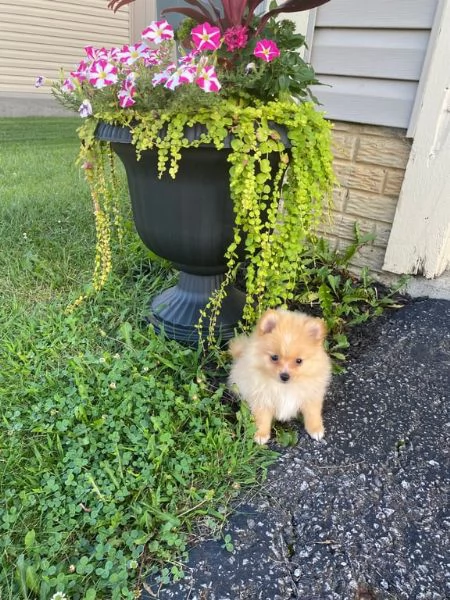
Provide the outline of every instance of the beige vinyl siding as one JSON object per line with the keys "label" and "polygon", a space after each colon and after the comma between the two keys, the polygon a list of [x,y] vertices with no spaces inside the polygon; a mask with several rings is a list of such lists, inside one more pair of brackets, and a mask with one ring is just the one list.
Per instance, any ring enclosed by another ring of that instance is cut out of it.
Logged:
{"label": "beige vinyl siding", "polygon": [[83,56],[83,46],[108,47],[130,43],[130,29],[128,9],[123,9],[115,14],[107,8],[107,0],[23,0],[16,2],[0,0],[0,94],[4,96],[10,94],[16,96],[33,94],[38,95],[48,95],[49,89],[45,87],[36,89],[34,83],[36,76],[42,75],[51,80],[57,78],[61,67],[68,71],[73,69]]}
{"label": "beige vinyl siding", "polygon": [[416,81],[420,78],[422,62],[427,48],[429,37],[429,31],[412,31],[386,30],[381,32],[376,29],[330,29],[321,28],[316,31],[314,38],[314,63],[323,73],[346,76],[365,76],[369,73],[372,78],[409,80]]}
{"label": "beige vinyl siding", "polygon": [[142,31],[149,25],[151,21],[156,20],[157,16],[156,11],[156,0],[137,0],[130,6],[131,38],[132,42],[137,42],[140,38]]}
{"label": "beige vinyl siding", "polygon": [[330,118],[336,120],[408,128],[428,46],[438,0],[333,0],[317,9],[313,34],[309,44],[312,49],[309,58],[315,69],[318,78],[324,85],[313,90]]}
{"label": "beige vinyl siding", "polygon": [[366,27],[388,29],[397,29],[400,22],[403,28],[418,29],[431,28],[438,0],[332,0],[319,8],[316,21],[316,27],[347,27],[351,24],[355,27],[362,28]]}
{"label": "beige vinyl siding", "polygon": [[413,108],[417,86],[417,82],[403,81],[390,81],[382,79],[352,78],[346,76],[344,85],[341,76],[322,76],[318,76],[324,87],[320,89],[315,88],[314,92],[321,103],[321,107],[330,119],[356,123],[390,126],[407,129],[409,118]]}

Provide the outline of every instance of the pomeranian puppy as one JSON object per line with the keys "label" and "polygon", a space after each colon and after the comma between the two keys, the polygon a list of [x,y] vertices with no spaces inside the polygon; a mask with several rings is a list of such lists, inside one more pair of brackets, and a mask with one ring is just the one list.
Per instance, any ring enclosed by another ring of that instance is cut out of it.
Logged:
{"label": "pomeranian puppy", "polygon": [[233,361],[228,382],[231,388],[236,387],[242,399],[248,404],[256,425],[255,441],[259,444],[266,444],[270,438],[272,420],[287,421],[302,413],[306,431],[314,440],[321,440],[324,435],[322,416],[322,407],[325,394],[331,378],[331,361],[324,348],[323,344],[326,333],[326,325],[322,319],[309,316],[303,313],[278,309],[266,311],[259,320],[251,336],[239,336],[230,341],[229,348]]}

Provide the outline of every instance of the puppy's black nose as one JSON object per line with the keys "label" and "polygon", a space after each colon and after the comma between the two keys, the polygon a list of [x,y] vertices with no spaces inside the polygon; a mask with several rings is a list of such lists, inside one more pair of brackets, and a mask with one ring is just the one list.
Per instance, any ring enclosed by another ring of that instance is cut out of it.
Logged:
{"label": "puppy's black nose", "polygon": [[280,378],[283,382],[287,382],[290,378],[290,377],[289,373],[285,372],[281,372],[279,376]]}

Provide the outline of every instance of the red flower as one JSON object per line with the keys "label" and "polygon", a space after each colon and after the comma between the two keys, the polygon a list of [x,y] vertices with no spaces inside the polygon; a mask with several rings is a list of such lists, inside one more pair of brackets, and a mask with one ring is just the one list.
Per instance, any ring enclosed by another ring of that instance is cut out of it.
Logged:
{"label": "red flower", "polygon": [[248,26],[234,26],[227,29],[224,34],[224,41],[227,47],[228,51],[232,52],[238,49],[245,47],[248,41]]}

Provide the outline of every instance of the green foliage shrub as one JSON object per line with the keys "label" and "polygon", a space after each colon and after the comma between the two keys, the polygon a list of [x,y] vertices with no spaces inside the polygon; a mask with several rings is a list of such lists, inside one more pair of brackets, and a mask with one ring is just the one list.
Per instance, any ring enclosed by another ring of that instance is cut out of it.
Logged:
{"label": "green foliage shrub", "polygon": [[[150,570],[154,572],[169,564],[164,577],[181,577],[178,561],[184,557],[194,518],[205,515],[223,521],[227,504],[241,484],[256,483],[261,469],[274,455],[262,452],[252,443],[252,427],[246,411],[237,412],[223,398],[223,385],[211,390],[204,373],[205,358],[197,351],[168,341],[143,328],[127,306],[130,293],[117,279],[106,292],[67,316],[55,309],[21,323],[6,336],[0,349],[2,418],[0,428],[1,473],[0,478],[0,597],[47,599],[58,590],[74,600],[85,598],[132,598],[140,578]],[[158,273],[160,286],[167,275],[163,269]],[[144,277],[136,288],[142,292]]]}

